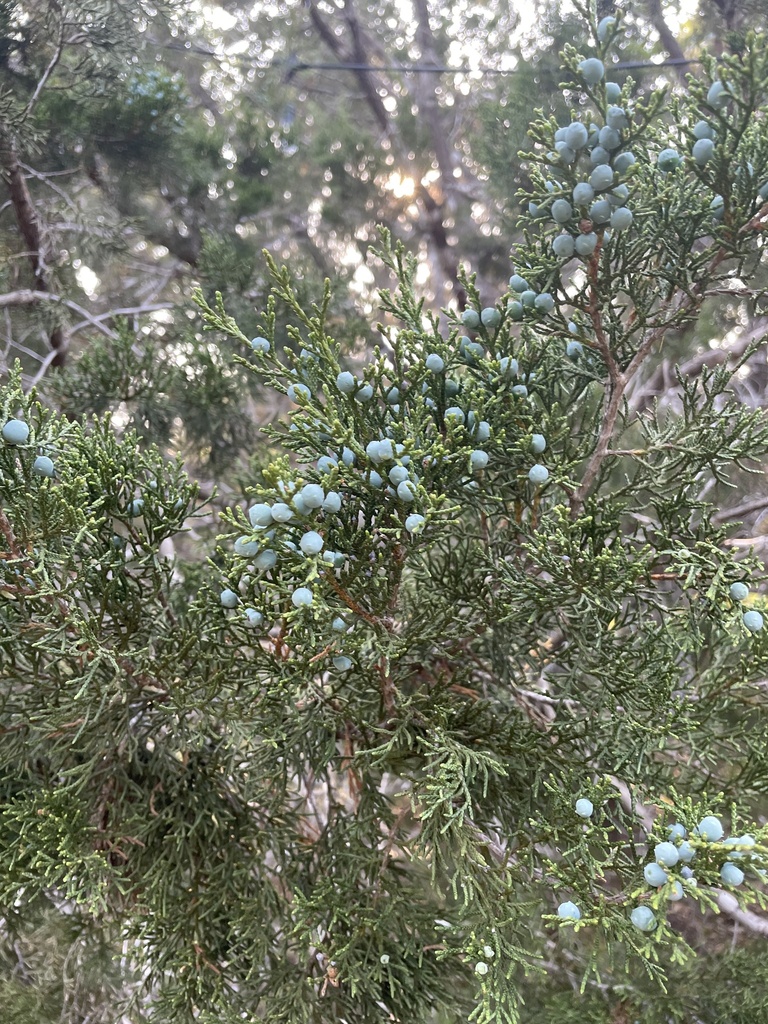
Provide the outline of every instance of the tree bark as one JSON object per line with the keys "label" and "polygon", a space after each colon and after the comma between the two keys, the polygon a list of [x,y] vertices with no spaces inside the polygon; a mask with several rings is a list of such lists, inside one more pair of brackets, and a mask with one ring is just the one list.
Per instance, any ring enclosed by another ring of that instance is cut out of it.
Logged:
{"label": "tree bark", "polygon": [[[53,259],[36,211],[14,144],[4,133],[0,138],[0,166],[7,185],[10,200],[27,252],[34,279],[34,292],[50,294],[50,269]],[[50,332],[49,341],[55,355],[51,361],[52,366],[59,368],[65,365],[67,346],[66,335],[61,327],[57,326]]]}
{"label": "tree bark", "polygon": [[[661,0],[647,0],[647,9],[649,17],[660,38],[662,44],[671,58],[680,61],[684,61],[686,56],[674,34],[665,20],[662,8]],[[676,69],[677,74],[682,83],[686,84],[686,65],[680,63]]]}

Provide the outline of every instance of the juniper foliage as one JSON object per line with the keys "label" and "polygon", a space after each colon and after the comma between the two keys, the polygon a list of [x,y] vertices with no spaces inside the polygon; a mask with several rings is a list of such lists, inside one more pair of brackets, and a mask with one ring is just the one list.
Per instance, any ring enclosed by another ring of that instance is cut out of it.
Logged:
{"label": "juniper foliage", "polygon": [[[181,466],[103,418],[67,420],[22,390],[19,370],[2,390],[2,422],[22,418],[30,438],[0,446],[2,806],[0,825],[3,993],[16,1019],[127,1021],[408,1022],[583,1020],[684,1020],[761,1019],[765,977],[764,955],[748,947],[728,951],[720,910],[750,922],[747,904],[764,907],[768,844],[764,799],[768,772],[764,691],[768,642],[751,613],[763,608],[761,564],[715,517],[730,490],[760,470],[768,445],[764,414],[734,401],[728,389],[754,352],[678,381],[676,404],[661,409],[635,400],[670,336],[695,323],[704,303],[758,275],[766,222],[768,48],[755,36],[677,99],[636,95],[630,79],[613,99],[603,77],[571,48],[564,53],[566,97],[593,139],[566,153],[553,120],[533,124],[531,215],[513,267],[526,284],[489,304],[467,278],[468,310],[431,316],[415,291],[416,261],[383,232],[379,255],[398,283],[382,297],[381,345],[348,387],[347,362],[328,327],[329,291],[310,309],[298,298],[289,270],[270,263],[273,287],[255,349],[221,302],[195,295],[207,328],[243,347],[234,360],[292,403],[248,484],[249,507],[233,502],[202,561],[186,535],[204,504]],[[609,117],[619,125],[596,201],[553,224],[551,205],[593,174],[595,135]],[[643,872],[675,821],[689,833],[664,886],[650,887]],[[98,983],[68,986],[49,971],[58,962],[109,965]],[[715,132],[714,154],[702,164],[691,157],[699,119]],[[597,57],[607,60],[618,23],[592,27]],[[556,257],[551,243],[558,232],[585,248],[582,256]],[[275,345],[276,309],[289,310],[288,346]],[[743,884],[722,882],[726,861],[744,870]],[[727,820],[727,839],[699,822],[713,815]],[[652,910],[651,931],[631,923],[638,906]],[[747,580],[753,593],[742,604],[729,588]],[[55,476],[40,475],[39,454],[53,457]],[[591,815],[576,814],[576,798],[592,802]],[[26,955],[47,943],[57,956]]]}

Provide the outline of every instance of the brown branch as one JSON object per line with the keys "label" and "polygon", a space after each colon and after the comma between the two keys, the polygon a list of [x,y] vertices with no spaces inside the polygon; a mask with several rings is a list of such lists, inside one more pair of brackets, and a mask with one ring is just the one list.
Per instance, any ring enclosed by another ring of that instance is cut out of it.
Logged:
{"label": "brown branch", "polygon": [[[669,301],[662,308],[661,312],[669,310],[672,316],[651,330],[642,341],[623,373],[619,373],[617,365],[607,362],[609,377],[607,388],[609,399],[605,409],[597,444],[591,455],[580,484],[571,497],[571,514],[575,517],[582,509],[589,490],[597,476],[601,464],[610,449],[610,442],[626,388],[656,344],[662,340],[667,330],[693,309],[700,307],[709,292],[705,284],[701,284],[685,294],[675,306]],[[709,278],[728,255],[722,246],[712,259],[708,269]],[[602,347],[607,345],[607,354],[613,359],[607,339],[603,338],[595,347],[606,357]],[[597,301],[596,277],[590,298],[590,312]]]}
{"label": "brown branch", "polygon": [[338,595],[351,610],[375,628],[384,626],[380,619],[363,609],[355,600],[341,585],[336,579],[332,570],[322,573],[324,579],[329,582]]}
{"label": "brown branch", "polygon": [[[666,21],[662,9],[661,0],[647,0],[648,15],[659,36],[661,43],[671,58],[678,61],[686,61],[686,56],[675,36]],[[687,84],[686,75],[686,65],[677,65],[677,74],[682,84]]]}
{"label": "brown branch", "polygon": [[[52,255],[44,239],[39,219],[27,185],[26,178],[14,145],[8,136],[0,133],[0,166],[8,188],[10,198],[22,238],[29,253],[29,260],[35,281],[35,291],[49,294],[49,265],[52,261]],[[51,365],[62,368],[66,359],[67,340],[62,328],[57,326],[53,330],[49,337],[51,347],[56,353]]]}
{"label": "brown branch", "polygon": [[[698,353],[677,368],[682,377],[691,377],[699,375],[704,368],[710,368],[727,362],[732,359],[738,360],[753,343],[768,333],[768,317],[762,317],[730,348],[713,349]],[[668,386],[670,366],[662,363],[632,397],[631,404],[634,412],[640,412],[647,408],[654,397],[663,392]]]}

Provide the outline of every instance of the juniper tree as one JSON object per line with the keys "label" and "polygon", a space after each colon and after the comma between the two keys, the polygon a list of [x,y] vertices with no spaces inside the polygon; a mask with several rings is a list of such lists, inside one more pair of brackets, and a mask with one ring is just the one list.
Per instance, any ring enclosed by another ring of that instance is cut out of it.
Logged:
{"label": "juniper tree", "polygon": [[[398,283],[382,296],[381,345],[364,365],[346,360],[328,327],[329,290],[307,309],[286,269],[270,262],[273,288],[255,339],[243,333],[222,302],[195,295],[207,328],[241,347],[232,358],[290,403],[286,418],[268,431],[242,503],[231,503],[201,557],[188,532],[203,505],[181,466],[104,419],[65,420],[11,377],[2,393],[2,817],[3,997],[15,1019],[291,1022],[629,1020],[764,1020],[768,964],[760,946],[733,943],[720,912],[762,930],[768,848],[764,682],[767,662],[760,559],[717,519],[731,492],[759,474],[768,445],[764,413],[732,399],[731,382],[750,368],[759,340],[733,361],[678,377],[673,402],[657,407],[646,396],[669,339],[691,328],[704,307],[758,281],[768,197],[767,40],[752,35],[738,56],[709,61],[678,98],[610,81],[610,48],[622,25],[612,17],[591,24],[593,52],[563,54],[569,122],[540,118],[531,127],[529,216],[506,295],[488,298],[465,276],[468,308],[430,316],[415,292],[416,260],[383,233],[379,255]],[[99,980],[51,976],[56,962],[100,968]],[[277,309],[288,309],[290,345],[276,344]]]}

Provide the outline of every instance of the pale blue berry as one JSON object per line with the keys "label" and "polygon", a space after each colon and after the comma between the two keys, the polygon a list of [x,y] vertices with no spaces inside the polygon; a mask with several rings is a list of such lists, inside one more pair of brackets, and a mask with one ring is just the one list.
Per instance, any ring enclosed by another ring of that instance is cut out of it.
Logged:
{"label": "pale blue berry", "polygon": [[675,823],[667,826],[667,830],[671,839],[685,839],[687,835],[687,831],[683,825],[679,823]]}
{"label": "pale blue berry", "polygon": [[499,361],[499,368],[500,372],[503,376],[508,378],[517,376],[519,372],[519,368],[518,361],[512,357],[504,356]]}
{"label": "pale blue berry", "polygon": [[543,292],[536,297],[534,305],[537,310],[544,313],[550,313],[555,307],[555,301],[553,296],[547,292]]}
{"label": "pale blue berry", "polygon": [[333,658],[332,662],[335,668],[340,672],[347,672],[352,666],[352,661],[348,656],[340,655]]}
{"label": "pale blue berry", "polygon": [[515,274],[510,277],[509,282],[510,289],[514,292],[519,294],[529,289],[529,285],[526,279],[519,275]]}
{"label": "pale blue berry", "polygon": [[753,836],[746,834],[739,837],[731,837],[725,841],[725,846],[734,846],[745,847],[745,850],[738,850],[731,853],[732,860],[742,859],[747,851],[751,849],[755,844],[755,840]]}
{"label": "pale blue berry", "polygon": [[566,345],[566,356],[573,361],[576,361],[583,355],[584,351],[582,344],[577,341],[569,341]]}
{"label": "pale blue berry", "polygon": [[552,249],[555,255],[560,259],[568,259],[573,256],[575,248],[575,243],[573,237],[566,232],[555,237],[552,243]]}
{"label": "pale blue berry", "polygon": [[519,296],[524,307],[529,308],[533,308],[534,306],[537,293],[532,289],[527,289]]}
{"label": "pale blue berry", "polygon": [[730,596],[734,601],[741,602],[745,600],[749,595],[749,588],[742,582],[734,582],[729,589]]}
{"label": "pale blue berry", "polygon": [[600,130],[599,137],[599,144],[607,150],[616,150],[621,144],[621,136],[619,131],[607,124]]}
{"label": "pale blue berry", "polygon": [[390,470],[388,474],[389,479],[392,485],[396,487],[401,483],[409,479],[409,473],[406,467],[401,465],[397,465]]}
{"label": "pale blue berry", "polygon": [[744,872],[734,864],[730,862],[725,862],[720,871],[720,877],[725,884],[735,887],[741,885],[744,880]]}
{"label": "pale blue berry", "polygon": [[262,613],[255,609],[251,608],[244,609],[244,613],[248,621],[248,625],[255,628],[262,625],[264,618]]}
{"label": "pale blue berry", "polygon": [[671,885],[671,889],[667,895],[668,900],[675,902],[681,900],[684,896],[684,890],[680,881],[674,880]]}
{"label": "pale blue berry", "polygon": [[29,437],[30,432],[29,427],[25,422],[19,419],[10,419],[4,425],[2,429],[2,439],[9,445],[22,445],[26,443]]}
{"label": "pale blue berry", "polygon": [[335,617],[332,621],[331,625],[333,630],[339,632],[344,632],[347,628],[347,624],[342,617]]}
{"label": "pale blue berry", "polygon": [[645,879],[649,884],[657,887],[666,883],[668,879],[668,874],[661,866],[655,863],[650,863],[645,865],[643,873]]}
{"label": "pale blue berry", "polygon": [[685,839],[678,847],[679,860],[685,863],[689,863],[696,856],[696,849]]}
{"label": "pale blue berry", "polygon": [[594,809],[593,803],[588,798],[579,798],[575,804],[575,810],[578,816],[587,818],[592,816]]}
{"label": "pale blue berry", "polygon": [[595,224],[599,224],[607,222],[610,218],[612,210],[611,202],[607,199],[603,198],[596,201],[592,204],[589,210],[589,216]]}
{"label": "pale blue berry", "polygon": [[692,156],[697,165],[702,167],[705,166],[714,155],[714,142],[710,139],[705,138],[697,140],[692,149]]}
{"label": "pale blue berry", "polygon": [[284,523],[289,521],[293,518],[294,512],[286,503],[278,502],[271,507],[271,516],[274,522],[280,523]]}
{"label": "pale blue berry", "polygon": [[375,470],[371,470],[368,475],[368,480],[371,486],[376,489],[381,489],[384,483],[383,479],[379,473]]}
{"label": "pale blue berry", "polygon": [[144,500],[140,497],[133,500],[128,507],[128,513],[130,517],[137,518],[143,514],[144,504]]}
{"label": "pale blue berry", "polygon": [[745,627],[751,632],[756,632],[762,629],[764,622],[762,614],[759,612],[754,610],[750,610],[743,614],[742,620]]}
{"label": "pale blue berry", "polygon": [[489,460],[489,456],[485,451],[479,450],[473,450],[470,455],[470,463],[473,470],[481,470],[487,467]]}
{"label": "pale blue berry", "polygon": [[577,151],[586,146],[588,139],[588,130],[584,125],[578,122],[573,122],[564,129],[563,141],[573,150]]}
{"label": "pale blue berry", "polygon": [[617,19],[613,16],[609,15],[604,17],[598,22],[597,29],[597,37],[600,42],[604,42],[617,23]]}
{"label": "pale blue berry", "polygon": [[300,587],[293,591],[291,598],[292,604],[297,608],[310,606],[313,601],[313,594],[310,588],[306,587]]}
{"label": "pale blue berry", "polygon": [[685,879],[689,879],[693,878],[693,870],[689,866],[685,865],[680,869],[680,873],[681,877]]}
{"label": "pale blue berry", "polygon": [[356,390],[358,382],[353,374],[347,370],[339,373],[336,379],[336,385],[339,391],[347,395],[351,394]]}
{"label": "pale blue berry", "polygon": [[444,360],[438,353],[431,353],[427,355],[425,362],[426,367],[431,373],[438,374],[444,370]]}
{"label": "pale blue berry", "polygon": [[562,224],[566,223],[573,217],[573,210],[571,204],[566,200],[561,198],[554,201],[551,208],[551,213],[553,218],[557,223]]}
{"label": "pale blue berry", "polygon": [[336,491],[329,491],[325,496],[321,507],[323,511],[334,514],[340,512],[342,501],[341,496]]}
{"label": "pale blue berry", "polygon": [[640,930],[645,932],[653,930],[656,924],[656,919],[654,914],[650,908],[645,906],[640,906],[633,909],[630,916],[631,923]]}
{"label": "pale blue berry", "polygon": [[322,550],[324,543],[322,536],[316,531],[309,531],[300,538],[299,545],[304,553],[309,556],[316,555]]}
{"label": "pale blue berry", "polygon": [[598,239],[596,232],[590,232],[577,236],[575,243],[575,247],[577,254],[583,257],[590,256],[594,251],[597,245]]}
{"label": "pale blue berry", "polygon": [[369,384],[365,384],[357,391],[354,397],[360,403],[366,403],[372,399],[373,395],[373,387]]}
{"label": "pale blue berry", "polygon": [[231,589],[227,588],[220,593],[220,602],[223,607],[231,609],[237,606],[240,600],[238,594]]}
{"label": "pale blue berry", "polygon": [[705,139],[710,140],[714,140],[716,135],[714,128],[705,120],[700,120],[693,126],[693,135],[697,140],[701,140]]}
{"label": "pale blue berry", "polygon": [[251,340],[250,345],[253,351],[260,354],[264,354],[270,352],[270,343],[265,337],[257,336]]}
{"label": "pale blue berry", "polygon": [[709,842],[717,842],[723,837],[724,831],[722,824],[718,818],[714,816],[705,816],[699,823],[694,832]]}
{"label": "pale blue berry", "polygon": [[614,160],[614,167],[618,174],[623,174],[636,162],[636,158],[632,152],[627,151],[619,154]]}
{"label": "pale blue berry", "polygon": [[475,973],[481,976],[483,976],[487,974],[489,970],[488,964],[480,960],[475,966]]}
{"label": "pale blue berry", "polygon": [[261,552],[254,560],[254,564],[257,569],[264,570],[268,570],[272,568],[277,564],[277,552],[268,549]]}
{"label": "pale blue berry", "polygon": [[487,328],[494,329],[500,325],[501,321],[501,313],[494,307],[488,307],[481,310],[480,318],[482,325]]}
{"label": "pale blue berry", "polygon": [[453,406],[446,409],[444,416],[444,420],[459,424],[463,424],[465,421],[465,412],[459,407]]}
{"label": "pale blue berry", "polygon": [[477,365],[476,361],[485,355],[485,351],[482,345],[478,342],[474,342],[468,338],[462,338],[460,342],[460,353],[464,360],[470,365]]}
{"label": "pale blue berry", "polygon": [[607,164],[602,163],[594,167],[590,175],[589,182],[595,192],[604,191],[613,186],[614,182],[614,170]]}
{"label": "pale blue berry", "polygon": [[301,492],[293,496],[292,502],[294,509],[300,514],[298,515],[306,516],[310,514],[311,510],[302,497]]}
{"label": "pale blue berry", "polygon": [[474,435],[477,441],[481,443],[484,443],[489,440],[491,432],[490,424],[486,421],[479,421],[474,431]]}
{"label": "pale blue berry", "polygon": [[708,105],[717,110],[722,109],[727,103],[730,98],[730,94],[728,86],[720,80],[716,80],[712,84],[709,89],[707,94],[706,101]]}
{"label": "pale blue berry", "polygon": [[373,440],[366,445],[366,454],[371,461],[378,465],[382,460],[382,456],[380,452],[380,440]]}
{"label": "pale blue berry", "polygon": [[612,129],[616,131],[620,131],[628,128],[629,124],[626,112],[623,107],[613,105],[608,108],[606,119],[607,125]]}
{"label": "pale blue berry", "polygon": [[586,83],[590,85],[597,85],[602,79],[605,71],[603,62],[597,58],[592,57],[581,61],[578,66]]}
{"label": "pale blue berry", "polygon": [[272,512],[271,507],[260,502],[258,505],[252,505],[248,512],[248,517],[251,521],[251,526],[270,526],[272,523]]}
{"label": "pale blue berry", "polygon": [[333,471],[338,465],[338,461],[333,457],[324,455],[317,460],[317,470],[324,475],[326,475]]}
{"label": "pale blue berry", "polygon": [[671,172],[679,168],[682,163],[682,159],[678,152],[671,148],[666,148],[660,152],[657,158],[657,164],[660,170],[665,173]]}
{"label": "pale blue berry", "polygon": [[577,921],[581,919],[581,912],[577,905],[571,901],[565,901],[558,906],[557,911],[558,917],[564,920],[568,920]]}
{"label": "pale blue berry", "polygon": [[518,397],[523,398],[527,397],[528,393],[528,389],[526,385],[522,384],[518,384],[513,386],[511,390],[513,395]]}
{"label": "pale blue berry", "polygon": [[412,534],[420,533],[423,529],[426,521],[424,516],[415,513],[408,516],[405,521],[405,529]]}
{"label": "pale blue berry", "polygon": [[353,451],[347,447],[344,447],[342,453],[342,461],[346,467],[350,467],[354,465],[356,460],[356,457]]}
{"label": "pale blue berry", "polygon": [[287,397],[296,404],[301,404],[302,399],[308,401],[311,397],[310,389],[304,384],[300,383],[296,383],[290,385],[287,389]]}
{"label": "pale blue berry", "polygon": [[514,300],[508,303],[507,310],[510,319],[514,321],[519,321],[523,319],[524,313],[524,308],[521,302]]}
{"label": "pale blue berry", "polygon": [[666,841],[657,844],[654,848],[654,857],[657,863],[670,867],[674,866],[679,861],[679,853],[677,847],[671,842]]}
{"label": "pale blue berry", "polygon": [[615,230],[624,230],[631,226],[633,219],[633,212],[626,207],[620,207],[613,211],[610,220],[611,227]]}
{"label": "pale blue berry", "polygon": [[590,165],[594,168],[601,166],[610,164],[611,158],[610,152],[603,147],[596,144],[590,153]]}
{"label": "pale blue berry", "polygon": [[572,197],[575,205],[579,206],[583,206],[591,203],[594,198],[594,190],[588,182],[579,182],[573,189]]}
{"label": "pale blue berry", "polygon": [[549,479],[549,473],[545,466],[536,463],[528,472],[528,478],[534,485],[541,486]]}
{"label": "pale blue berry", "polygon": [[533,454],[538,455],[542,453],[546,450],[547,444],[545,437],[540,434],[533,434],[530,443],[530,449]]}
{"label": "pale blue berry", "polygon": [[48,456],[40,455],[33,461],[32,471],[35,475],[50,478],[54,477],[54,463]]}
{"label": "pale blue berry", "polygon": [[609,103],[614,103],[618,102],[622,94],[621,86],[615,82],[607,82],[605,83],[606,99]]}
{"label": "pale blue berry", "polygon": [[242,536],[236,539],[233,548],[235,554],[242,556],[251,556],[257,554],[260,546],[258,541],[246,536]]}
{"label": "pale blue berry", "polygon": [[303,501],[310,509],[316,509],[322,506],[325,496],[323,489],[320,485],[310,483],[303,486],[300,493]]}
{"label": "pale blue berry", "polygon": [[396,492],[399,499],[405,503],[411,503],[415,498],[415,485],[409,481],[403,481],[397,485]]}

